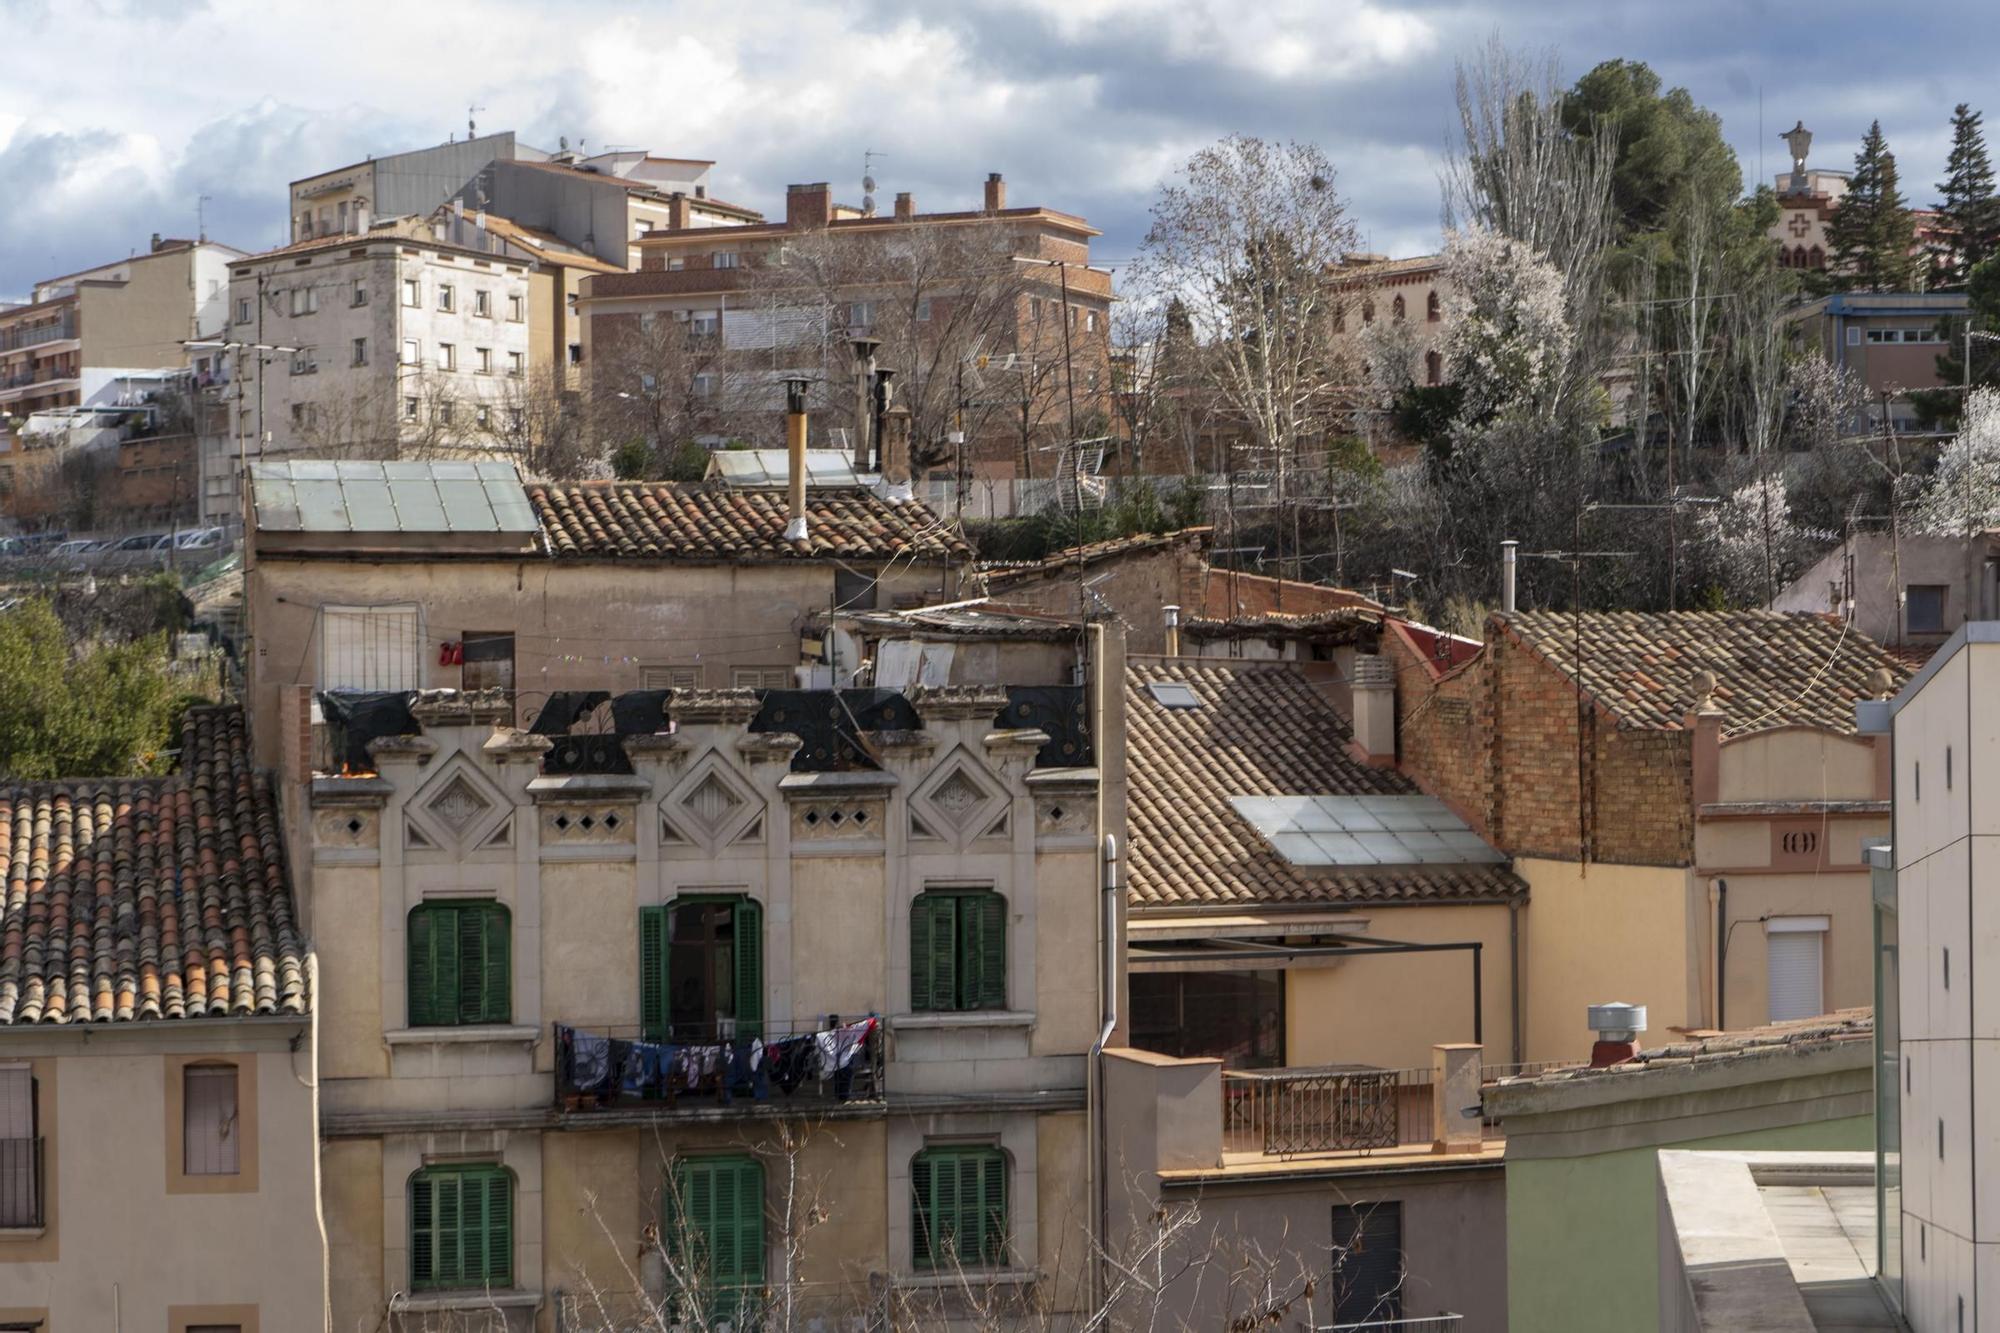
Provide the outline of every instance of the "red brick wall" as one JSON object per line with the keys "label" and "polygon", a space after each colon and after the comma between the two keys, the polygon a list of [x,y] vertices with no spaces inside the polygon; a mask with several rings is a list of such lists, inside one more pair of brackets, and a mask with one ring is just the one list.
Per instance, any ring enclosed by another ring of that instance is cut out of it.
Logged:
{"label": "red brick wall", "polygon": [[1403,767],[1508,853],[1576,861],[1587,850],[1591,860],[1647,865],[1685,865],[1692,857],[1691,737],[1687,732],[1620,729],[1598,708],[1583,716],[1584,744],[1580,751],[1578,695],[1562,674],[1537,654],[1495,626],[1484,653],[1433,687],[1425,668],[1394,635],[1383,640],[1397,667],[1399,744]]}
{"label": "red brick wall", "polygon": [[1189,613],[1217,619],[1270,613],[1303,614],[1373,604],[1367,596],[1348,590],[1246,573],[1211,570],[1206,576],[1204,597],[1198,605],[1189,607]]}

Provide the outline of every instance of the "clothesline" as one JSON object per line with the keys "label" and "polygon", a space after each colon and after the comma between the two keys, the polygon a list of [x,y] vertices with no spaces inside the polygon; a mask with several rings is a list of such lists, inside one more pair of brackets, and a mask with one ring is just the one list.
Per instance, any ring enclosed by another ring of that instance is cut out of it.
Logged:
{"label": "clothesline", "polygon": [[741,1090],[762,1101],[774,1081],[788,1097],[806,1080],[832,1081],[837,1099],[846,1100],[851,1094],[858,1059],[879,1027],[879,1016],[870,1016],[835,1028],[778,1038],[745,1037],[697,1043],[627,1041],[555,1024],[558,1070],[562,1091],[611,1101],[623,1096],[672,1100],[683,1093],[713,1092],[726,1102]]}

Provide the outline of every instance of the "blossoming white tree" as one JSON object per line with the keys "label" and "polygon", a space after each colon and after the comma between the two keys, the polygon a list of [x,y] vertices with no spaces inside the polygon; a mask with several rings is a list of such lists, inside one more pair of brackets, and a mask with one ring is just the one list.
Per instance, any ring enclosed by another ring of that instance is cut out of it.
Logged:
{"label": "blossoming white tree", "polygon": [[1556,389],[1567,370],[1575,335],[1568,316],[1563,275],[1527,243],[1481,227],[1451,231],[1444,246],[1447,324],[1446,361],[1451,380],[1462,387],[1461,422],[1474,425],[1519,412],[1546,421],[1557,405]]}
{"label": "blossoming white tree", "polygon": [[2000,525],[2000,391],[1981,387],[1970,394],[1959,433],[1941,452],[1937,466],[1910,510],[1910,520],[1916,531],[1938,535],[1953,535]]}

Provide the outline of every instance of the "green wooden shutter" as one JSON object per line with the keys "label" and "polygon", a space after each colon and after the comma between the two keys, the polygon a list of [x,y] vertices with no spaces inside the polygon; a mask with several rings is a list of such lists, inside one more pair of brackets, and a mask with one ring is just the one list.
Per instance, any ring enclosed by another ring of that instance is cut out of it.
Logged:
{"label": "green wooden shutter", "polygon": [[422,1288],[433,1284],[435,1280],[437,1247],[435,1231],[434,1180],[420,1172],[412,1181],[411,1198],[411,1246],[413,1286]]}
{"label": "green wooden shutter", "polygon": [[735,1012],[738,1036],[762,1036],[763,1024],[762,910],[760,904],[751,899],[741,899],[733,905],[733,929],[735,945]]}
{"label": "green wooden shutter", "polygon": [[438,1174],[433,1183],[436,1230],[434,1281],[439,1285],[455,1285],[463,1280],[464,1266],[462,1227],[462,1181],[455,1172]]}
{"label": "green wooden shutter", "polygon": [[1004,1153],[996,1149],[989,1149],[982,1152],[968,1167],[976,1166],[980,1177],[980,1244],[977,1252],[982,1262],[992,1265],[1003,1265],[1006,1258],[1008,1223],[1006,1164]]}
{"label": "green wooden shutter", "polygon": [[434,916],[440,910],[429,906],[420,905],[409,913],[406,941],[406,978],[408,1023],[412,1027],[434,1026],[438,1023],[435,1006],[436,949]]}
{"label": "green wooden shutter", "polygon": [[915,1012],[957,1010],[959,980],[958,959],[959,901],[952,894],[926,893],[918,896],[912,903],[912,1004]]}
{"label": "green wooden shutter", "polygon": [[645,907],[640,910],[639,930],[640,940],[640,1009],[642,1040],[663,1042],[668,1036],[667,909],[663,907]]}
{"label": "green wooden shutter", "polygon": [[510,915],[504,907],[493,903],[467,903],[456,908],[459,990],[456,999],[456,1022],[467,1025],[507,1022],[510,1015]]}
{"label": "green wooden shutter", "polygon": [[737,1278],[743,1286],[761,1286],[765,1275],[764,1185],[762,1164],[750,1157],[735,1160],[732,1168],[738,1177],[737,1212],[734,1221],[737,1233],[736,1248],[738,1257]]}
{"label": "green wooden shutter", "polygon": [[936,1212],[934,1196],[935,1176],[933,1154],[921,1151],[911,1162],[911,1228],[913,1266],[918,1269],[934,1268],[938,1257],[933,1240]]}
{"label": "green wooden shutter", "polygon": [[750,1157],[683,1159],[675,1164],[675,1197],[669,1219],[669,1243],[679,1260],[691,1264],[695,1287],[713,1292],[712,1313],[725,1318],[747,1294],[743,1289],[761,1287],[765,1264],[762,1165]]}
{"label": "green wooden shutter", "polygon": [[485,1222],[486,1259],[483,1274],[485,1284],[497,1287],[511,1286],[512,1242],[512,1207],[511,1177],[503,1167],[488,1168]]}
{"label": "green wooden shutter", "polygon": [[432,981],[429,1003],[432,1024],[450,1026],[458,1024],[460,1009],[460,975],[461,965],[459,933],[462,908],[455,905],[431,905],[434,920],[431,933]]}
{"label": "green wooden shutter", "polygon": [[956,1006],[961,1009],[1004,1009],[1006,1001],[1006,913],[1004,900],[996,893],[981,892],[962,896],[958,901],[961,936],[960,960],[962,980]]}

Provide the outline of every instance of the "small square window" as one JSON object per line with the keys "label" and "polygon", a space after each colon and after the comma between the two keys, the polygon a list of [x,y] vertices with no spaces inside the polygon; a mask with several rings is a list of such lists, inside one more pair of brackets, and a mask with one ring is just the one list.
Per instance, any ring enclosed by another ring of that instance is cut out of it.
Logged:
{"label": "small square window", "polygon": [[421,306],[420,281],[415,278],[408,278],[403,280],[403,304],[408,307],[417,307]]}
{"label": "small square window", "polygon": [[575,366],[583,363],[583,348],[581,343],[570,343],[567,347],[567,354],[568,364]]}
{"label": "small square window", "polygon": [[485,289],[477,289],[474,293],[474,308],[473,312],[476,316],[491,317],[491,292]]}
{"label": "small square window", "polygon": [[480,347],[475,349],[475,371],[480,374],[490,374],[492,369],[492,353],[490,348]]}
{"label": "small square window", "polygon": [[438,287],[437,309],[446,313],[455,310],[455,291],[452,284],[442,283]]}
{"label": "small square window", "polygon": [[449,425],[453,422],[454,414],[454,404],[447,400],[437,404],[436,415],[440,423]]}
{"label": "small square window", "polygon": [[439,350],[438,369],[448,371],[455,371],[457,367],[456,349],[454,344],[440,343]]}
{"label": "small square window", "polygon": [[1911,633],[1937,634],[1945,632],[1945,620],[1948,591],[1947,585],[1909,585],[1906,590],[1906,630]]}
{"label": "small square window", "polygon": [[358,307],[368,305],[369,297],[368,288],[365,279],[355,279],[351,287],[351,305]]}
{"label": "small square window", "polygon": [[415,397],[405,397],[403,407],[403,420],[407,422],[414,422],[418,419],[419,407],[419,399]]}
{"label": "small square window", "polygon": [[352,342],[352,365],[356,367],[366,366],[368,362],[367,338],[354,338]]}
{"label": "small square window", "polygon": [[510,377],[520,378],[524,373],[524,354],[517,351],[510,351],[508,355],[508,373]]}
{"label": "small square window", "polygon": [[508,300],[508,319],[513,322],[522,322],[524,318],[524,299],[519,295],[509,295]]}
{"label": "small square window", "polygon": [[414,339],[405,339],[402,345],[402,364],[413,366],[418,365],[420,359],[419,342]]}

